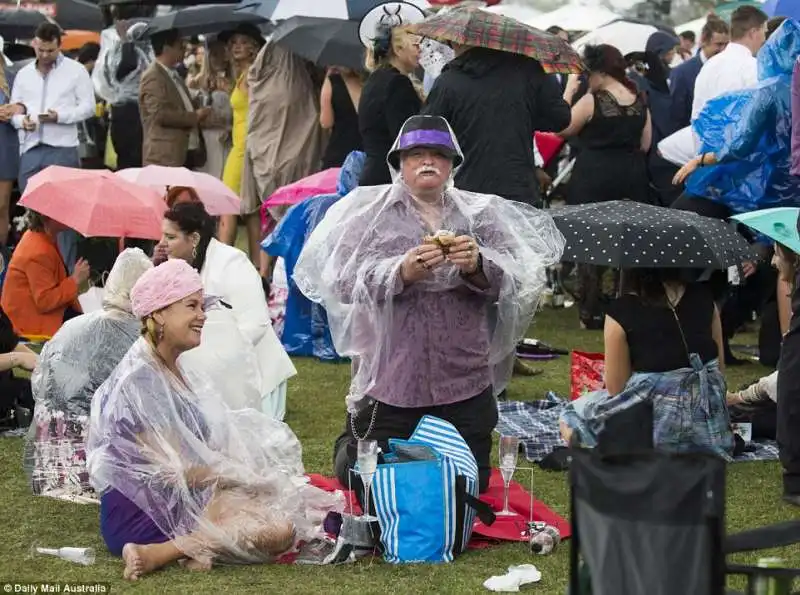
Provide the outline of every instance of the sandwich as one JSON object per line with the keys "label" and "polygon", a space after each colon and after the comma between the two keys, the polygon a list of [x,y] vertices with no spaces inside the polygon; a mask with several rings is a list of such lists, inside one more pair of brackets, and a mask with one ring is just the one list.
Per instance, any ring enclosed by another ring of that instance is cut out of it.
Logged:
{"label": "sandwich", "polygon": [[451,246],[455,243],[456,237],[455,233],[445,230],[440,230],[435,233],[436,234],[425,236],[424,241],[427,244],[433,244],[439,246],[444,254],[447,255]]}

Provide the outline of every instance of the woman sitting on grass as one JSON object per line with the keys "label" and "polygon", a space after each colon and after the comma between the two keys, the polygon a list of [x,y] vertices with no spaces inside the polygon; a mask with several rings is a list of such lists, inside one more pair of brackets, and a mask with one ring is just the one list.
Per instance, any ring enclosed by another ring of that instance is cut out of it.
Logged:
{"label": "woman sitting on grass", "polygon": [[582,446],[593,447],[609,418],[640,403],[651,402],[653,409],[653,442],[656,448],[676,452],[709,451],[728,458],[733,450],[733,437],[725,401],[726,386],[723,374],[722,335],[719,314],[710,291],[705,284],[683,282],[681,271],[665,269],[638,269],[624,272],[624,293],[610,304],[604,325],[606,389],[586,395],[569,404],[561,418],[561,434],[568,443],[574,438]]}
{"label": "woman sitting on grass", "polygon": [[126,249],[117,258],[105,284],[102,309],[67,321],[42,350],[39,364],[32,377],[33,396],[35,400],[34,419],[25,447],[24,466],[34,494],[83,502],[95,498],[88,479],[85,461],[85,443],[91,399],[98,387],[106,380],[140,334],[140,322],[131,314],[130,294],[132,287],[144,272],[153,267],[150,260],[140,249]]}
{"label": "woman sitting on grass", "polygon": [[304,476],[300,443],[288,427],[254,410],[231,411],[220,401],[212,384],[178,364],[178,356],[199,345],[210,299],[204,296],[200,275],[184,260],[174,259],[144,273],[131,292],[132,312],[143,323],[142,337],[133,345],[109,379],[98,390],[93,397],[87,453],[87,465],[93,487],[101,494],[101,533],[110,551],[125,560],[124,577],[132,580],[182,558],[190,569],[209,569],[213,563],[257,563],[271,561],[292,548],[296,541],[316,538],[328,511],[342,508],[340,495],[327,493],[308,485]]}

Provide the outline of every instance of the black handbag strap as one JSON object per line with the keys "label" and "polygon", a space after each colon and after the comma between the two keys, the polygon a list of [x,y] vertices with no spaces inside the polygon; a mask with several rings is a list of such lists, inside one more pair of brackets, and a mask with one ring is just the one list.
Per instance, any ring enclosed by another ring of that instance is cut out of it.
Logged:
{"label": "black handbag strap", "polygon": [[496,521],[496,515],[490,505],[473,496],[464,490],[463,494],[465,503],[476,511],[478,517],[485,526],[490,526]]}

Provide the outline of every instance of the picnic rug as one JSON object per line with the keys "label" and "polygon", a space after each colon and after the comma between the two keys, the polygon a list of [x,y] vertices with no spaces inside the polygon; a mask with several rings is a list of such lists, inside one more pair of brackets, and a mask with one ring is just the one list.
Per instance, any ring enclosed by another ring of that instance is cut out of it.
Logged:
{"label": "picnic rug", "polygon": [[[498,403],[499,419],[495,431],[501,435],[516,436],[520,438],[527,460],[538,463],[544,459],[556,449],[568,446],[561,437],[559,429],[559,417],[568,401],[549,391],[543,399],[534,401],[502,401]],[[778,460],[778,447],[776,441],[767,441],[751,442],[750,450],[735,458],[733,462],[758,461],[771,461]]]}

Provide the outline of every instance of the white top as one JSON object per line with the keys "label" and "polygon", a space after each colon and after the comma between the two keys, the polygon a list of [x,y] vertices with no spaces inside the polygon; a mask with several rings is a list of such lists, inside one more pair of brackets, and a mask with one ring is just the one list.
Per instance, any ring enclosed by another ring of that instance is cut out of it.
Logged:
{"label": "white top", "polygon": [[[738,91],[756,86],[758,82],[757,61],[748,48],[732,41],[723,52],[706,60],[695,81],[694,97],[691,118],[693,123],[709,101],[726,93]],[[690,125],[678,131],[661,141],[658,146],[659,151],[664,158],[680,167],[696,156],[702,144]],[[705,58],[701,50],[701,61]]]}
{"label": "white top", "polygon": [[726,49],[706,62],[696,78],[692,111],[692,122],[696,119],[708,101],[729,92],[737,91],[755,86],[758,82],[757,69],[757,60],[749,49],[739,43],[731,42]]}
{"label": "white top", "polygon": [[242,251],[212,239],[208,247],[201,274],[204,290],[208,295],[219,297],[233,308],[217,308],[209,311],[202,333],[201,346],[181,355],[181,364],[204,374],[212,380],[221,397],[231,409],[254,408],[280,421],[285,416],[285,392],[282,397],[273,394],[286,380],[296,374],[296,370],[280,341],[273,330],[260,276],[248,257]]}
{"label": "white top", "polygon": [[[78,124],[95,115],[95,98],[93,85],[90,76],[82,64],[76,61],[61,55],[48,73],[44,75],[36,68],[37,61],[33,61],[21,69],[16,75],[11,94],[11,103],[21,103],[26,107],[27,115],[38,124],[36,128],[32,133],[21,129],[24,116],[18,114],[12,118],[12,124],[19,130],[20,150],[21,154],[40,144],[44,144],[56,147],[79,147]],[[42,124],[38,123],[38,115],[46,112],[53,109],[58,115],[58,122]]]}

